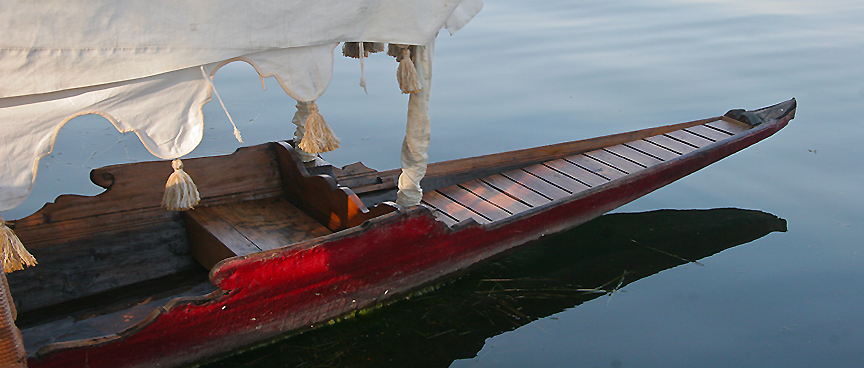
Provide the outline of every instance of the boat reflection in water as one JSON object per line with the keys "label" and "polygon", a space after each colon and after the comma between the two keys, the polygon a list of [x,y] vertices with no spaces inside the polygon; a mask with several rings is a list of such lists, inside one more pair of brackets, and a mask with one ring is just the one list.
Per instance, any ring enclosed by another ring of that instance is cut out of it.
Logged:
{"label": "boat reflection in water", "polygon": [[610,293],[632,282],[670,268],[704,258],[735,246],[750,242],[775,231],[786,232],[786,221],[773,215],[757,211],[737,209],[712,209],[708,210],[663,210],[641,213],[623,213],[606,215],[564,233],[550,237],[479,269],[444,287],[332,325],[288,338],[271,345],[211,363],[204,367],[292,367],[296,366],[447,367],[455,360],[474,357],[483,347],[486,339]]}

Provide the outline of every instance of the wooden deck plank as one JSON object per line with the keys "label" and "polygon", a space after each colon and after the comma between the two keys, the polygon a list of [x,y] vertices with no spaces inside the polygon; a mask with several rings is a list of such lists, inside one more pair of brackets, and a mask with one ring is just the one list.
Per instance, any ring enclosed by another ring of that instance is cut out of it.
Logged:
{"label": "wooden deck plank", "polygon": [[524,168],[524,170],[549,182],[571,193],[576,193],[590,188],[591,187],[577,180],[550,168],[542,164],[534,165]]}
{"label": "wooden deck plank", "polygon": [[[220,242],[234,255],[246,255],[258,252],[262,250],[236,230],[231,225],[224,221],[217,211],[213,211],[213,207],[199,207],[187,213],[202,227],[204,231],[208,232]],[[208,248],[202,251],[208,251]]]}
{"label": "wooden deck plank", "polygon": [[473,180],[468,182],[461,184],[462,187],[497,206],[512,214],[515,214],[530,209],[531,207],[517,200],[503,192],[480,180]]}
{"label": "wooden deck plank", "polygon": [[482,181],[514,198],[523,203],[527,204],[528,206],[535,207],[549,203],[551,200],[528,188],[522,185],[517,183],[510,179],[499,174],[498,174],[480,179]]}
{"label": "wooden deck plank", "polygon": [[563,159],[556,160],[545,162],[544,165],[563,173],[580,181],[592,187],[601,185],[610,181],[608,179],[594,172]]}
{"label": "wooden deck plank", "polygon": [[673,139],[664,135],[659,135],[657,136],[647,137],[643,140],[653,143],[682,155],[696,150],[696,148],[687,144],[681,142]]}
{"label": "wooden deck plank", "polygon": [[630,147],[631,147],[660,159],[666,161],[676,158],[681,155],[671,150],[643,140],[639,140],[631,142],[625,144]]}
{"label": "wooden deck plank", "polygon": [[424,192],[423,201],[440,211],[445,213],[459,222],[472,218],[479,223],[484,224],[489,223],[490,221],[460,204],[451,200],[437,191]]}
{"label": "wooden deck plank", "polygon": [[559,199],[570,195],[570,193],[539,178],[523,170],[519,169],[506,172],[501,174],[520,184],[552,200]]}
{"label": "wooden deck plank", "polygon": [[444,211],[437,208],[433,205],[425,200],[421,200],[421,203],[432,209],[434,215],[437,220],[443,222],[449,226],[452,226],[458,223],[458,221],[450,216]]}
{"label": "wooden deck plank", "polygon": [[720,120],[715,121],[704,124],[710,127],[724,131],[731,134],[737,134],[745,132],[753,128],[746,124],[739,122],[729,118],[723,118]]}
{"label": "wooden deck plank", "polygon": [[211,211],[219,216],[235,230],[262,250],[274,249],[301,241],[326,235],[332,233],[331,231],[283,199],[277,198],[241,202],[209,207]]}
{"label": "wooden deck plank", "polygon": [[618,145],[607,147],[606,150],[623,157],[640,165],[646,167],[650,167],[663,162],[662,160],[625,145]]}
{"label": "wooden deck plank", "polygon": [[671,132],[664,134],[673,138],[699,148],[707,146],[715,142],[710,140],[691,133],[684,130],[677,131]]}
{"label": "wooden deck plank", "polygon": [[724,140],[732,136],[731,134],[708,127],[704,125],[699,125],[691,127],[684,129],[686,130],[709,139],[715,141],[715,142]]}
{"label": "wooden deck plank", "polygon": [[511,214],[469,191],[457,185],[439,189],[438,192],[444,195],[486,218],[492,221],[497,221],[510,216]]}
{"label": "wooden deck plank", "polygon": [[627,174],[633,173],[644,168],[644,167],[613,154],[611,152],[603,150],[594,151],[583,153],[585,155],[603,162]]}
{"label": "wooden deck plank", "polygon": [[625,176],[626,174],[606,164],[581,154],[564,158],[569,162],[586,169],[609,180],[613,180]]}

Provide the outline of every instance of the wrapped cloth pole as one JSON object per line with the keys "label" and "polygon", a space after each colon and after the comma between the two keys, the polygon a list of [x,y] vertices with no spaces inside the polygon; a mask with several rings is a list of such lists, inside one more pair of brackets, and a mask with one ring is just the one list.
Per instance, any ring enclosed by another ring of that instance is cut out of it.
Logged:
{"label": "wrapped cloth pole", "polygon": [[4,289],[0,291],[0,322],[0,366],[13,368],[27,367],[26,361],[27,359],[21,334],[14,322],[17,317],[16,310],[10,294],[5,272],[0,274],[0,288]]}
{"label": "wrapped cloth pole", "polygon": [[309,104],[305,102],[297,101],[296,108],[297,110],[292,119],[292,123],[296,125],[297,127],[294,134],[295,151],[300,155],[303,162],[309,162],[314,161],[317,156],[301,149],[299,146],[305,134],[305,124],[310,115]]}
{"label": "wrapped cloth pole", "polygon": [[35,259],[23,247],[15,234],[6,225],[3,219],[0,215],[0,241],[3,245],[3,254],[4,272],[0,273],[0,290],[0,327],[0,367],[26,367],[26,354],[21,334],[14,322],[17,318],[17,311],[13,302],[5,274],[17,270],[23,269],[23,265],[32,266],[36,264]]}
{"label": "wrapped cloth pole", "polygon": [[432,72],[432,62],[434,54],[434,39],[424,46],[417,46],[413,57],[418,76],[426,87],[417,92],[410,94],[408,106],[408,115],[405,138],[403,142],[401,155],[402,171],[398,180],[397,204],[405,208],[418,205],[422,198],[422,190],[419,183],[425,175],[428,162],[428,150],[430,139],[430,119],[428,114]]}

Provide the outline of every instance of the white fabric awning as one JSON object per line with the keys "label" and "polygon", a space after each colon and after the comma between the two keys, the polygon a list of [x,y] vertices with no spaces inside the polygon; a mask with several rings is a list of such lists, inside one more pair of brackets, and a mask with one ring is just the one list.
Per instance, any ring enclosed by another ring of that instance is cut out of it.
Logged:
{"label": "white fabric awning", "polygon": [[0,23],[5,25],[0,35],[0,158],[0,211],[11,209],[23,202],[31,190],[40,158],[50,153],[55,136],[66,121],[83,114],[99,114],[111,121],[120,132],[135,132],[150,152],[166,160],[190,153],[201,141],[203,130],[201,108],[210,98],[211,90],[207,77],[227,62],[241,60],[251,63],[262,77],[274,76],[286,92],[299,101],[313,101],[323,94],[332,78],[333,50],[339,42],[368,41],[423,45],[434,39],[440,29],[447,28],[451,34],[466,24],[482,7],[482,0],[294,0],[242,2],[219,0],[197,1],[163,0],[146,1],[56,0],[30,1],[0,0]]}

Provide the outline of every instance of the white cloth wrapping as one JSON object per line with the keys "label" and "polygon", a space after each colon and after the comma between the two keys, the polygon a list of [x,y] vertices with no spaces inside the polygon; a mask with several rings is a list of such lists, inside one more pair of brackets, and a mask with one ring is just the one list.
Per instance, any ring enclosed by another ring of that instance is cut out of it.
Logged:
{"label": "white cloth wrapping", "polygon": [[418,46],[412,58],[419,77],[422,82],[422,89],[418,92],[410,94],[408,108],[406,132],[401,151],[401,158],[402,172],[398,179],[397,204],[404,208],[418,205],[422,198],[422,189],[419,182],[425,177],[428,160],[428,149],[430,142],[430,118],[428,112],[430,98],[432,71],[432,61],[434,57],[434,39],[425,46]]}
{"label": "white cloth wrapping", "polygon": [[192,151],[202,139],[203,126],[202,105],[210,99],[211,89],[201,70],[202,65],[211,76],[222,65],[238,59],[252,64],[262,77],[274,76],[287,93],[299,101],[315,101],[326,89],[332,76],[333,48],[341,41],[374,41],[421,45],[430,42],[443,26],[453,33],[464,25],[482,8],[482,0],[295,0],[240,2],[223,0],[197,1],[159,0],[148,1],[54,0],[26,1],[0,0],[0,23],[5,25],[0,40],[0,211],[11,209],[25,200],[32,187],[39,159],[50,153],[58,130],[71,119],[82,114],[99,114],[111,121],[120,132],[134,131],[152,154],[165,160],[180,157]]}

